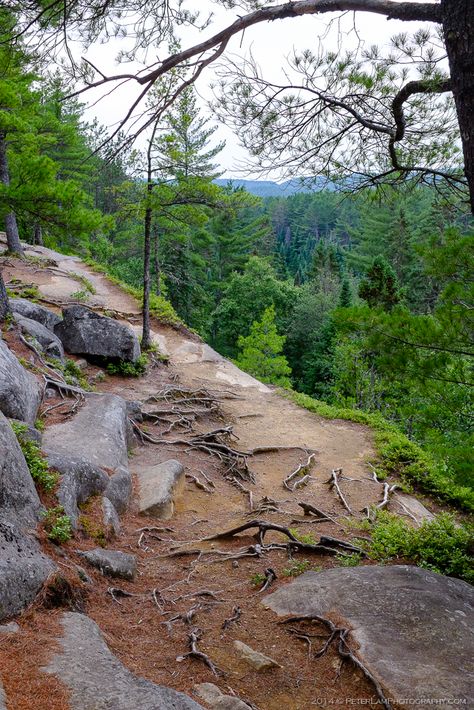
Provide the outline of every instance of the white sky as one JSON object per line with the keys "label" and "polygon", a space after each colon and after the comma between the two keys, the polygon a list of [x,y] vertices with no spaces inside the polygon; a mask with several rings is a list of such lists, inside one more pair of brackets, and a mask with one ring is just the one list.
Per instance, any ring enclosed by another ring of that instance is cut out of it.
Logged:
{"label": "white sky", "polygon": [[[285,58],[292,54],[293,50],[316,49],[319,36],[324,33],[331,15],[321,16],[307,16],[260,24],[246,30],[244,37],[236,36],[229,43],[227,54],[245,56],[250,50],[262,68],[265,76],[278,79],[285,64]],[[369,46],[373,44],[387,45],[391,36],[403,31],[412,33],[417,27],[416,23],[389,21],[384,17],[368,13],[356,13],[356,25],[359,37]],[[91,107],[86,114],[88,118],[97,117],[101,123],[109,127],[121,119],[136,95],[136,88],[130,84],[123,89],[108,96]],[[240,164],[247,159],[247,153],[239,144],[238,137],[228,127],[221,125],[215,135],[216,140],[226,140],[226,147],[217,159],[221,164],[225,177],[253,177],[238,170]],[[182,49],[203,40],[232,23],[240,11],[218,8],[209,0],[200,0],[199,6],[204,16],[209,11],[214,10],[215,18],[213,24],[201,32],[190,29],[182,29]],[[92,46],[85,55],[104,72],[112,74],[117,72],[116,56],[123,45],[119,40]],[[197,85],[198,92],[202,99],[203,111],[209,113],[205,101],[212,98],[211,84],[215,78],[213,71],[209,69],[203,72]],[[328,48],[337,49],[337,33],[333,30],[325,41]],[[350,31],[354,23],[353,14],[347,14],[342,23],[343,31]],[[81,96],[91,104],[101,96],[99,89],[92,93]],[[345,40],[344,46],[357,40],[352,32]],[[127,64],[125,71],[133,70],[133,65]],[[154,60],[151,54],[147,58],[148,65]]]}

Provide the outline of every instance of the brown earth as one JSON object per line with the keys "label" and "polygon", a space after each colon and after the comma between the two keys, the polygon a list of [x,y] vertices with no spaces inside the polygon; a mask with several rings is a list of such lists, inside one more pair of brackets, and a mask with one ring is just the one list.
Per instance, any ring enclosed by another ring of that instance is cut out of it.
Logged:
{"label": "brown earth", "polygon": [[[217,458],[183,445],[145,443],[134,448],[129,463],[137,486],[141,469],[170,458],[179,458],[188,472],[203,480],[202,470],[215,486],[212,493],[204,492],[189,478],[170,522],[142,517],[132,510],[122,519],[123,530],[118,538],[107,541],[107,547],[136,553],[139,563],[136,581],[115,584],[133,595],[125,598],[110,593],[111,582],[93,570],[86,569],[94,584],[80,586],[85,611],[98,623],[111,649],[129,669],[150,680],[192,694],[194,683],[215,682],[225,693],[234,692],[261,710],[301,710],[323,704],[346,704],[375,698],[373,688],[357,669],[342,663],[333,649],[317,660],[305,641],[278,623],[276,615],[261,606],[262,595],[251,579],[271,567],[278,575],[273,590],[302,569],[327,568],[341,563],[334,557],[300,553],[291,561],[285,550],[276,550],[260,558],[223,559],[218,551],[235,552],[256,542],[252,531],[223,541],[205,542],[199,539],[259,517],[297,530],[299,535],[329,535],[354,541],[354,519],[363,518],[362,507],[381,501],[382,486],[374,482],[367,460],[375,457],[371,432],[366,427],[340,420],[326,420],[303,409],[218,356],[195,336],[153,321],[154,340],[169,357],[169,365],[158,363],[139,379],[106,376],[96,390],[117,393],[129,400],[143,400],[171,384],[196,389],[204,387],[219,396],[220,411],[196,422],[194,434],[230,424],[237,439],[234,445],[242,451],[265,446],[303,447],[255,455],[248,460],[257,482],[244,485],[252,490],[254,508],[265,495],[278,502],[279,512],[262,514],[249,511],[249,498],[223,477],[225,470]],[[39,670],[54,653],[58,634],[57,611],[37,604],[20,619],[21,633],[0,639],[0,673],[11,710],[30,708],[61,710],[67,706],[67,694],[57,681]],[[27,253],[54,261],[47,266],[8,258],[4,266],[4,281],[37,285],[46,304],[67,302],[82,287],[71,273],[83,275],[92,283],[96,292],[87,304],[123,314],[122,320],[138,327],[139,308],[133,298],[74,258],[61,256],[39,247]],[[83,530],[59,550],[46,540],[43,546],[58,562],[66,577],[74,573],[74,564],[85,566],[74,550],[92,548],[105,541],[97,501],[93,501],[83,510]],[[259,673],[239,659],[232,643],[235,638],[275,659],[282,667]],[[196,625],[203,631],[200,647],[224,673],[216,679],[207,667],[195,660],[176,660],[187,651],[188,634]],[[283,487],[283,478],[308,456],[302,449],[317,451],[309,485],[292,493]],[[343,468],[341,487],[354,514],[351,518],[327,482],[334,468]],[[317,523],[301,515],[300,501],[311,503],[329,513],[337,521]],[[67,405],[47,412],[46,426],[67,416]],[[232,616],[237,605],[241,611],[240,619],[223,631],[223,622]],[[159,439],[165,427],[148,424],[143,428]],[[192,625],[174,617],[196,608]],[[185,438],[190,434],[177,427],[166,439]],[[265,541],[284,542],[282,534],[270,532]],[[321,646],[325,638],[311,638],[313,652]],[[189,549],[200,552],[175,557],[168,554]],[[150,534],[139,532],[145,526],[163,528]],[[43,410],[60,402],[59,398],[44,402]],[[90,378],[98,373],[94,366],[84,372]],[[15,348],[15,338],[9,334],[10,345]],[[33,353],[20,352],[31,361]],[[320,627],[310,632],[325,634]]]}

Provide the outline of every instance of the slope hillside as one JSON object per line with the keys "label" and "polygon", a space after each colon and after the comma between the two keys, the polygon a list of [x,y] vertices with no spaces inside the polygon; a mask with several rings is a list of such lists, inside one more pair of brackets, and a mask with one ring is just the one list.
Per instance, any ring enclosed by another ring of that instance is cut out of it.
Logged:
{"label": "slope hillside", "polygon": [[[380,568],[364,551],[366,509],[382,505],[417,527],[438,508],[377,480],[372,463],[376,457],[371,429],[348,421],[322,419],[238,369],[186,329],[152,321],[156,350],[140,378],[113,374],[96,357],[65,352],[77,365],[58,368],[25,333],[19,318],[3,334],[4,342],[43,387],[39,414],[44,426],[40,446],[52,468],[61,474],[54,490],[39,490],[42,504],[51,510],[60,503],[73,521],[73,537],[58,545],[44,516],[33,534],[55,570],[48,569],[41,590],[20,616],[0,611],[0,708],[94,709],[246,708],[303,710],[314,705],[380,703],[384,707],[402,707],[402,697],[469,698],[472,690],[472,643],[467,634],[473,602],[471,585],[402,564]],[[133,297],[76,258],[39,247],[27,247],[27,260],[3,258],[3,278],[15,295],[29,297],[60,317],[63,308],[80,305],[108,318],[104,326],[140,332],[140,309]],[[408,647],[425,659],[416,669]],[[385,649],[377,632],[376,618],[385,629]],[[348,600],[337,597],[340,590],[355,590]],[[289,614],[304,618],[282,623]],[[452,642],[444,637],[449,624]],[[69,369],[76,379],[62,377]]]}

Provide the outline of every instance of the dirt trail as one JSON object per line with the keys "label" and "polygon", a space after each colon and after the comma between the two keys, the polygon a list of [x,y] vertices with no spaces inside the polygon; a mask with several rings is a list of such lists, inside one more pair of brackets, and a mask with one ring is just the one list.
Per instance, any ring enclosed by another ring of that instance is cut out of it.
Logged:
{"label": "dirt trail", "polygon": [[[343,468],[343,492],[357,517],[364,506],[381,501],[381,486],[374,483],[367,460],[374,456],[371,431],[365,427],[341,420],[325,420],[305,410],[235,367],[191,334],[153,321],[153,336],[161,351],[169,356],[169,364],[156,366],[140,379],[108,377],[97,388],[141,402],[171,383],[194,389],[205,388],[223,396],[219,411],[197,422],[194,434],[232,424],[237,449],[250,450],[259,447],[303,447],[255,455],[249,460],[256,484],[244,484],[252,490],[254,506],[265,496],[278,502],[279,513],[251,514],[248,497],[223,477],[223,465],[214,457],[186,446],[144,444],[135,448],[129,462],[137,486],[142,468],[172,458],[180,459],[189,474],[201,476],[202,470],[215,486],[213,493],[199,490],[189,478],[182,496],[178,499],[174,518],[166,523],[137,516],[133,510],[123,519],[123,533],[107,547],[132,550],[139,557],[139,578],[133,583],[123,582],[120,586],[135,595],[116,602],[107,591],[108,584],[99,574],[91,573],[95,584],[87,596],[86,611],[100,625],[111,648],[129,668],[150,680],[191,693],[196,682],[216,682],[224,692],[232,691],[261,710],[303,710],[313,705],[373,699],[373,689],[357,670],[344,664],[331,652],[316,660],[308,656],[306,644],[278,625],[276,616],[262,608],[261,595],[250,579],[271,566],[278,576],[275,585],[287,583],[298,564],[310,569],[338,565],[334,557],[302,554],[289,561],[286,550],[278,550],[264,557],[246,557],[236,560],[209,561],[205,555],[165,556],[183,542],[183,547],[229,552],[254,543],[253,532],[225,541],[203,542],[199,539],[258,517],[293,528],[303,535],[331,535],[349,540],[353,535],[343,506],[327,482],[333,468]],[[56,261],[46,269],[11,259],[4,268],[4,278],[37,284],[47,302],[66,303],[80,288],[77,276],[87,278],[96,291],[87,304],[124,314],[123,321],[139,329],[139,308],[132,297],[78,260],[37,247],[27,250],[31,255]],[[193,659],[177,663],[177,657],[186,652],[190,626],[179,619],[165,626],[172,615],[188,612],[196,606],[195,624],[203,630],[201,647],[226,674],[216,679],[208,668]],[[240,660],[232,644],[235,638],[276,659],[283,668],[259,673]],[[308,485],[292,493],[283,487],[283,478],[308,456],[302,449],[317,452]],[[337,521],[309,524],[297,504],[303,501],[318,506]],[[73,561],[75,548],[88,549],[95,543],[85,535],[63,548]],[[148,524],[169,527],[163,534],[141,538],[137,530]],[[13,710],[28,707],[28,693],[24,701],[10,688]],[[221,624],[232,615],[236,605],[241,609],[241,618],[224,631]],[[42,611],[34,623],[47,626],[47,612]],[[282,535],[272,532],[267,539],[282,542]],[[147,428],[156,437],[162,436],[160,427]],[[177,428],[168,438],[187,436]],[[211,591],[214,596],[196,594],[201,590]],[[35,650],[29,647],[27,663]],[[94,503],[87,514],[94,515]]]}

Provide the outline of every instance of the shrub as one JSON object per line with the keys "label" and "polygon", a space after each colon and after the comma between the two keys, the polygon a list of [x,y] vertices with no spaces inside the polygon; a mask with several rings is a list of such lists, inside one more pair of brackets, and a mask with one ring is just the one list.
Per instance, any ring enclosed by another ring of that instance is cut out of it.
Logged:
{"label": "shrub", "polygon": [[38,443],[29,439],[25,436],[28,429],[26,425],[15,422],[11,422],[12,428],[16,435],[19,444],[24,456],[31,475],[36,484],[40,486],[45,492],[49,492],[53,490],[57,483],[58,479],[58,474],[50,470],[46,460],[40,449]]}
{"label": "shrub", "polygon": [[138,359],[134,362],[130,362],[121,360],[115,363],[109,363],[106,368],[108,373],[112,375],[117,375],[129,377],[139,377],[145,374],[148,363],[148,358],[146,354],[142,353]]}
{"label": "shrub", "polygon": [[72,526],[70,517],[64,514],[64,509],[61,505],[56,507],[48,509],[44,515],[44,524],[48,539],[59,544],[66,542],[72,538]]}
{"label": "shrub", "polygon": [[412,528],[404,520],[381,510],[378,514],[372,532],[372,540],[368,545],[369,552],[376,560],[385,561],[399,557],[411,559],[419,566],[440,573],[464,579],[474,583],[474,569],[472,551],[474,543],[474,530],[472,525],[461,525],[456,522],[452,515],[445,513],[439,515],[430,521],[426,521],[418,528]]}
{"label": "shrub", "polygon": [[295,577],[299,576],[308,570],[315,571],[319,572],[323,568],[316,566],[311,567],[310,561],[306,559],[299,561],[294,561],[289,567],[282,570],[282,575],[286,577]]}

